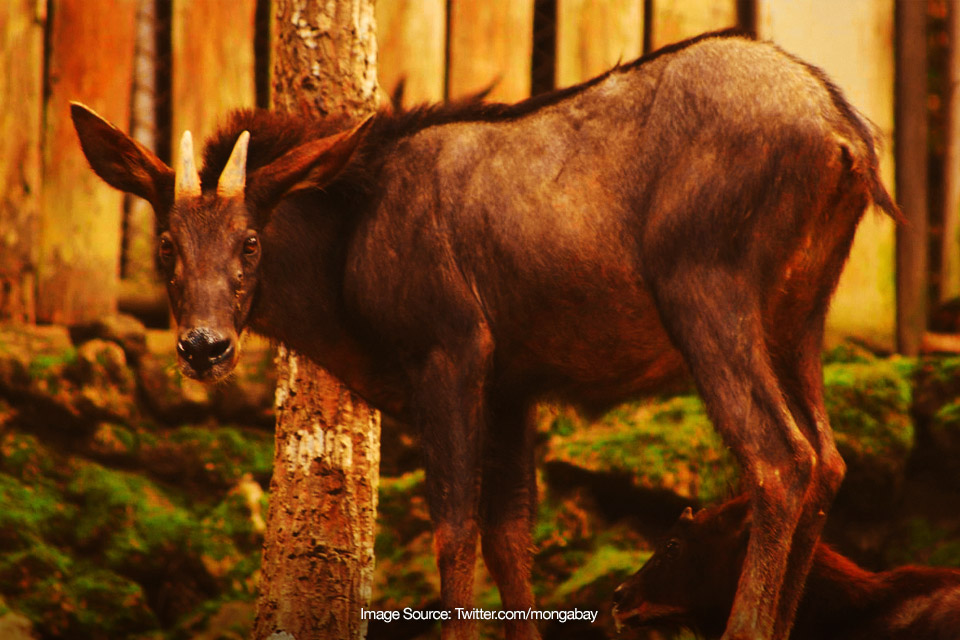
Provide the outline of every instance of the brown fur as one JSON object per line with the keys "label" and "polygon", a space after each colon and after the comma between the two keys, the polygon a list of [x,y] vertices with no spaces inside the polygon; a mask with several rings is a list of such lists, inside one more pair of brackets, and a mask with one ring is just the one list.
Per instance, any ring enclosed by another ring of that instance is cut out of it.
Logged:
{"label": "brown fur", "polygon": [[[826,545],[818,543],[791,635],[791,640],[955,640],[960,637],[960,569],[907,566],[876,573],[861,568]],[[615,615],[622,624],[638,628],[691,628],[706,638],[720,638],[731,608],[751,526],[749,503],[744,495],[717,507],[703,510],[691,518],[681,518],[651,559],[629,580],[617,589]]]}

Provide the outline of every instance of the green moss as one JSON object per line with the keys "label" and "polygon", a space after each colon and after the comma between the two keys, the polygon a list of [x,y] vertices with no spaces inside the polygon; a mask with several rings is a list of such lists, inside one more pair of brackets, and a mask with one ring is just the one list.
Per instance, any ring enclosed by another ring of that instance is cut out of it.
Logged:
{"label": "green moss", "polygon": [[713,501],[725,496],[736,483],[736,470],[731,456],[714,430],[699,399],[694,396],[681,396],[661,401],[649,401],[620,406],[606,415],[598,422],[588,426],[566,410],[562,415],[581,422],[569,436],[552,435],[547,454],[547,461],[562,461],[596,472],[605,473],[628,474],[639,486],[672,490],[680,495],[705,501]]}
{"label": "green moss", "polygon": [[651,551],[623,549],[611,544],[604,544],[588,555],[583,563],[564,581],[555,590],[549,599],[552,604],[563,607],[583,600],[581,592],[595,586],[599,581],[611,586],[610,592],[640,567],[651,555]]}
{"label": "green moss", "polygon": [[174,430],[165,438],[165,442],[180,445],[192,458],[201,461],[211,479],[224,484],[231,485],[248,472],[261,477],[268,477],[272,471],[273,459],[273,438],[271,434],[260,431],[230,426],[206,427],[184,426]]}
{"label": "green moss", "polygon": [[886,545],[887,551],[884,559],[888,566],[897,566],[907,564],[919,564],[960,568],[960,532],[934,524],[923,517],[912,517],[900,526],[894,537],[893,544]]}
{"label": "green moss", "polygon": [[68,600],[75,603],[73,626],[76,637],[119,638],[133,632],[139,632],[155,629],[160,625],[147,604],[142,589],[138,584],[110,571],[99,569],[92,569],[73,576],[67,583],[65,590]]}
{"label": "green moss", "polygon": [[21,553],[5,556],[0,566],[0,573],[4,584],[9,584],[11,577],[19,588],[8,594],[11,604],[30,619],[50,637],[103,639],[125,637],[132,632],[154,629],[160,625],[148,607],[140,585],[105,569],[80,565],[60,550],[41,544]]}
{"label": "green moss", "polygon": [[107,567],[116,570],[162,564],[165,558],[183,548],[192,533],[198,526],[197,520],[186,510],[176,506],[160,488],[147,480],[134,474],[105,468],[97,464],[82,462],[77,465],[74,478],[66,489],[80,507],[74,535],[79,546],[99,550]]}
{"label": "green moss", "polygon": [[48,378],[52,374],[59,374],[59,370],[65,365],[71,365],[77,362],[77,352],[75,348],[71,347],[64,351],[57,353],[44,353],[35,355],[31,360],[28,370],[30,378],[35,380]]}
{"label": "green moss", "polygon": [[850,454],[865,456],[892,456],[903,459],[913,446],[914,432],[909,412],[912,398],[912,392],[909,378],[913,365],[908,361],[884,360],[869,364],[835,364],[824,367],[825,400],[838,445]]}
{"label": "green moss", "polygon": [[0,473],[0,519],[0,548],[7,550],[21,549],[25,546],[47,537],[51,537],[60,532],[75,513],[75,508],[65,502],[63,497],[53,488],[44,484],[40,485],[26,485],[5,473]]}
{"label": "green moss", "polygon": [[61,463],[52,451],[39,441],[34,435],[22,433],[15,431],[9,431],[0,436],[0,470],[27,482],[38,481],[42,478],[58,479],[62,476]]}

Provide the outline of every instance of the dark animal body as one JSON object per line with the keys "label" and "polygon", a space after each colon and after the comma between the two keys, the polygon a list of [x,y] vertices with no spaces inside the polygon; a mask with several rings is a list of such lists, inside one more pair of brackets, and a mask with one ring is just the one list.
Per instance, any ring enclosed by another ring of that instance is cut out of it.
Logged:
{"label": "dark animal body", "polygon": [[[816,549],[790,638],[796,640],[960,640],[960,569],[907,566],[876,573],[865,570],[821,542]],[[637,628],[693,629],[706,638],[720,638],[729,615],[746,551],[752,520],[746,496],[694,514],[687,510],[655,553],[634,576],[617,589],[615,615],[622,624]]]}
{"label": "dark animal body", "polygon": [[[725,33],[674,45],[581,85],[512,105],[464,104],[377,115],[355,130],[338,120],[312,121],[263,112],[237,112],[206,146],[201,176],[192,179],[192,156],[174,172],[94,114],[75,105],[75,124],[91,166],[107,183],[150,199],[157,214],[160,259],[181,334],[178,349],[184,373],[205,380],[228,374],[237,359],[236,336],[246,327],[278,340],[322,364],[378,408],[419,425],[444,603],[448,608],[472,606],[476,538],[508,610],[534,606],[530,577],[531,520],[535,510],[532,405],[553,395],[594,409],[667,387],[692,374],[716,427],[742,464],[758,513],[727,637],[785,638],[823,518],[844,472],[823,409],[820,355],[824,316],[860,219],[871,200],[894,216],[897,211],[880,182],[871,131],[821,72],[767,45]],[[476,632],[469,621],[444,626],[445,637],[470,637]],[[536,637],[531,622],[507,625],[509,638]]]}

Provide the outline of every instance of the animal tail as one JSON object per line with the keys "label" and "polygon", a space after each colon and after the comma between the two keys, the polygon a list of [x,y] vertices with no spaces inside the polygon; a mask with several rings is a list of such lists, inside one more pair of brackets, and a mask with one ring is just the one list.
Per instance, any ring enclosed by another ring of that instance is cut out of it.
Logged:
{"label": "animal tail", "polygon": [[875,206],[892,218],[899,224],[906,223],[906,219],[898,206],[881,180],[879,162],[879,152],[882,148],[883,134],[879,127],[851,105],[847,101],[838,88],[820,72],[820,76],[826,87],[836,107],[853,128],[866,150],[866,166],[858,171],[867,182],[870,196]]}
{"label": "animal tail", "polygon": [[866,172],[861,168],[854,168],[867,182],[870,196],[875,206],[899,224],[906,224],[906,219],[882,182],[880,174],[878,149],[882,148],[880,141],[884,138],[880,128],[849,103],[841,91],[826,74],[823,70],[794,56],[787,52],[783,53],[803,66],[820,81],[827,91],[835,107],[852,128],[866,149]]}

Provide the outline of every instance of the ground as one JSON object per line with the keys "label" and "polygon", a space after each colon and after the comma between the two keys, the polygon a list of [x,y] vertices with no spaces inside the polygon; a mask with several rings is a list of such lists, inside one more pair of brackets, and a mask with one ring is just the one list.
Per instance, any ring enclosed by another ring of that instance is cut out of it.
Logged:
{"label": "ground", "polygon": [[[245,638],[252,622],[272,456],[272,355],[268,345],[248,340],[240,372],[226,383],[210,388],[182,379],[176,371],[170,333],[147,331],[133,320],[121,318],[73,329],[0,327],[0,629],[4,638],[114,638],[215,640]],[[544,624],[545,639],[616,637],[610,613],[612,590],[648,557],[652,546],[685,507],[714,503],[737,493],[737,472],[730,455],[711,428],[699,401],[692,393],[624,405],[591,422],[569,407],[546,405],[539,410],[538,476],[541,500],[536,528],[535,588],[540,608],[599,610],[597,623]],[[849,472],[828,523],[826,538],[863,565],[876,569],[912,562],[960,567],[960,358],[881,358],[847,343],[824,355],[827,398],[832,423]],[[438,603],[439,587],[415,439],[409,428],[385,420],[374,608],[431,607]],[[437,626],[398,623],[372,625],[369,638],[437,638]],[[478,562],[478,607],[497,608],[497,592]],[[499,637],[497,626],[488,625],[484,633]]]}

